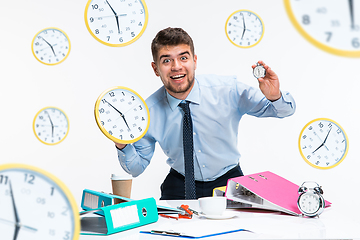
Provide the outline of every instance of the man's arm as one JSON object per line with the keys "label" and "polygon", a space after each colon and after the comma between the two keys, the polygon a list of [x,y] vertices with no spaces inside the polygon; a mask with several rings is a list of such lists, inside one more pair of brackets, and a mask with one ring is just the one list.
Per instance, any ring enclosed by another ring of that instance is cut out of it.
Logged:
{"label": "man's arm", "polygon": [[134,177],[136,177],[142,173],[146,168],[149,164],[154,153],[155,149],[155,141],[152,140],[145,137],[133,144],[125,144],[115,143],[117,149],[118,155],[118,159],[123,169]]}

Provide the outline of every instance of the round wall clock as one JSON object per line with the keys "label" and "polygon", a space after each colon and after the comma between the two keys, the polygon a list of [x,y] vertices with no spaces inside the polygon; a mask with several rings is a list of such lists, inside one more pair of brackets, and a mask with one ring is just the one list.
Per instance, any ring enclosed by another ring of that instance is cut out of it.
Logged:
{"label": "round wall clock", "polygon": [[324,0],[320,1],[308,1],[284,0],[285,8],[292,23],[302,36],[314,45],[319,48],[330,53],[342,56],[351,57],[360,57],[360,25],[359,18],[355,17],[360,15],[360,4],[354,4],[357,2],[352,0],[346,1],[328,1]]}
{"label": "round wall clock", "polygon": [[231,14],[228,18],[226,22],[225,29],[226,35],[230,42],[236,46],[242,48],[249,48],[254,46],[258,44],[261,40],[264,34],[264,26],[263,22],[259,16],[253,12],[248,10],[238,10]]}
{"label": "round wall clock", "polygon": [[69,123],[68,118],[64,112],[60,109],[55,107],[45,107],[38,112],[35,117],[33,123],[33,129],[34,133],[38,140],[45,144],[49,145],[53,145],[57,144],[61,142],[65,139],[68,134],[69,130]]}
{"label": "round wall clock", "polygon": [[334,167],[338,165],[343,161],[347,154],[349,146],[348,138],[345,132],[339,124],[334,121],[330,119],[324,118],[319,118],[311,121],[307,124],[305,126],[302,130],[299,137],[299,148],[301,155],[306,162],[310,165],[316,168],[321,169],[329,169]]}
{"label": "round wall clock", "polygon": [[12,239],[16,240],[35,239],[42,240],[55,239],[62,240],[66,239],[71,240],[75,240],[79,239],[80,227],[80,220],[76,202],[73,196],[66,186],[57,178],[41,169],[32,166],[20,164],[6,164],[0,166],[0,230],[2,239]]}
{"label": "round wall clock", "polygon": [[146,28],[148,21],[148,11],[144,0],[89,0],[85,9],[85,20],[86,26],[92,36],[100,42],[108,46],[119,47],[128,45],[134,42],[142,35]]}
{"label": "round wall clock", "polygon": [[128,144],[137,141],[143,137],[147,131],[150,123],[150,114],[146,103],[141,96],[131,89],[124,87],[114,87],[105,91],[100,95],[95,104],[95,118],[98,126],[105,136],[117,143]]}
{"label": "round wall clock", "polygon": [[70,52],[71,45],[68,36],[61,30],[57,28],[47,28],[38,32],[33,39],[32,44],[32,50],[33,54],[37,60],[44,64],[49,65],[55,65],[60,63],[64,61],[68,56]]}

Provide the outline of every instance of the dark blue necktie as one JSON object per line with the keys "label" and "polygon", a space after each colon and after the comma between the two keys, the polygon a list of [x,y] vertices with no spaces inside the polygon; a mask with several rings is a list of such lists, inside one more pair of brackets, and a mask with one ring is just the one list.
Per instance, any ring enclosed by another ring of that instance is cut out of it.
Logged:
{"label": "dark blue necktie", "polygon": [[196,199],[196,194],[195,183],[194,172],[193,149],[193,136],[192,117],[191,119],[189,104],[190,102],[186,101],[185,103],[183,102],[178,105],[182,108],[183,112],[184,110],[183,121],[183,149],[184,153],[185,175],[185,199]]}

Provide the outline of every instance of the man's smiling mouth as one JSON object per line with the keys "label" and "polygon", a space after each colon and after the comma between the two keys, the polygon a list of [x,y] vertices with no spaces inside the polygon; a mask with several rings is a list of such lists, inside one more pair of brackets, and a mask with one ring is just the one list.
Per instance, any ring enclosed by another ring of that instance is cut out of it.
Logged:
{"label": "man's smiling mouth", "polygon": [[170,78],[174,80],[178,80],[186,76],[185,74],[181,75],[170,76]]}

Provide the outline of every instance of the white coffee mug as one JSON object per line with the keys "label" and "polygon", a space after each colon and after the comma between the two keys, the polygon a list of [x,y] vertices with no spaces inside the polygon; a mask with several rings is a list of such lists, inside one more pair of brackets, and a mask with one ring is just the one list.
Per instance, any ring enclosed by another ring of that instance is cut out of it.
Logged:
{"label": "white coffee mug", "polygon": [[227,200],[226,197],[218,196],[214,196],[216,197],[206,197],[200,198],[198,199],[200,208],[202,213],[206,215],[222,215],[226,209],[227,204]]}

